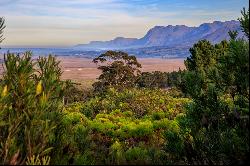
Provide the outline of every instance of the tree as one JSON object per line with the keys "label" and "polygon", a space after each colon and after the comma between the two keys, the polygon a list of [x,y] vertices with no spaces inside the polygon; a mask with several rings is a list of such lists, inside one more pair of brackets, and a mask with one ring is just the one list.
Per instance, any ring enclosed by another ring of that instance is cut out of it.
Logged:
{"label": "tree", "polygon": [[210,66],[215,64],[215,50],[214,46],[208,41],[206,40],[202,40],[197,43],[189,50],[191,54],[191,56],[187,58],[188,59],[184,61],[186,68],[191,71],[196,70],[198,71],[205,70]]}
{"label": "tree", "polygon": [[242,30],[248,38],[249,40],[249,9],[248,9],[247,13],[244,7],[242,11],[241,10],[242,17],[237,20],[239,20],[241,24]]}
{"label": "tree", "polygon": [[228,52],[223,56],[221,57],[217,66],[223,85],[226,89],[232,96],[234,99],[234,96],[238,94],[243,95],[248,98],[249,92],[249,43],[241,39],[233,39],[233,38],[230,40]]}
{"label": "tree", "polygon": [[[208,89],[208,85],[215,82],[220,82],[220,77],[215,77],[214,73],[215,74],[219,72],[217,70],[217,66],[219,59],[224,56],[227,51],[229,46],[228,41],[224,40],[217,44],[213,45],[208,41],[206,40],[202,40],[197,43],[191,48],[190,49],[191,56],[187,58],[188,59],[184,61],[187,71],[183,73],[181,81],[181,89],[185,95],[191,95],[191,97],[195,97],[200,96],[199,94],[201,91],[197,89],[196,84],[192,83],[197,81],[201,83],[202,92],[206,93]],[[196,79],[201,78],[200,82]],[[191,80],[194,79],[193,81]]]}
{"label": "tree", "polygon": [[149,72],[142,72],[140,76],[138,78],[136,82],[136,83],[139,87],[152,88],[166,88],[168,86],[167,82],[168,84],[168,80],[167,73],[165,72],[155,71],[151,73]]}
{"label": "tree", "polygon": [[135,84],[136,79],[140,72],[139,68],[141,68],[141,64],[139,63],[138,62],[135,56],[129,56],[127,53],[119,51],[118,52],[114,51],[107,51],[106,53],[102,54],[93,60],[93,62],[97,64],[100,63],[105,63],[105,65],[101,65],[97,68],[102,71],[102,73],[99,77],[98,80],[100,80],[93,85],[96,91],[101,91],[111,86],[117,88],[126,88],[133,87]]}
{"label": "tree", "polygon": [[[222,80],[222,83],[226,91],[231,94],[232,97],[234,101],[234,97],[238,95],[246,97],[244,98],[249,98],[249,41],[247,41],[243,39],[237,39],[238,32],[234,31],[229,31],[229,34],[231,38],[228,45],[228,49],[226,53],[222,56],[220,58],[217,65],[218,71],[220,76]],[[244,7],[241,12],[243,17],[239,18],[241,24],[242,30],[248,38],[249,40],[249,9],[247,13],[246,12]]]}
{"label": "tree", "polygon": [[0,17],[0,43],[4,40],[3,37],[3,31],[5,27],[5,19],[2,17]]}
{"label": "tree", "polygon": [[228,42],[225,40],[224,40],[217,44],[213,45],[208,41],[206,40],[200,40],[202,41],[198,41],[198,43],[194,44],[194,46],[189,50],[191,54],[191,56],[187,58],[188,59],[184,61],[186,68],[190,71],[203,71],[207,73],[210,67],[212,67],[216,64],[218,60],[225,52],[228,48]]}
{"label": "tree", "polygon": [[[194,141],[193,145],[193,150],[196,151],[196,159],[203,164],[214,164],[219,163],[232,164],[236,164],[239,162],[247,162],[247,155],[249,152],[249,131],[248,129],[249,123],[249,42],[242,39],[237,39],[237,32],[231,30],[229,34],[231,38],[229,42],[224,41],[214,46],[205,41],[200,41],[190,49],[191,55],[185,62],[188,71],[185,75],[184,80],[185,84],[185,88],[194,102],[187,107],[186,118],[183,128],[187,127],[189,129]],[[241,26],[243,27],[243,31],[248,35],[247,27],[245,24],[248,18],[243,9],[243,17],[241,20]]]}

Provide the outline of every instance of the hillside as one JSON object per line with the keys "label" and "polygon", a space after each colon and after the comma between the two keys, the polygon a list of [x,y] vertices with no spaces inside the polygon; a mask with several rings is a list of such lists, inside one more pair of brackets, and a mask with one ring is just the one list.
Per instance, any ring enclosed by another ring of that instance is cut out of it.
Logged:
{"label": "hillside", "polygon": [[217,43],[225,39],[229,40],[228,30],[235,30],[239,32],[239,37],[243,37],[243,33],[241,32],[240,23],[237,21],[233,20],[231,21],[227,21],[223,22],[219,21],[215,21],[212,23],[204,23],[197,27],[189,27],[184,25],[180,25],[172,26],[174,25],[162,26],[156,26],[149,30],[144,37],[138,39],[132,38],[118,37],[112,40],[108,41],[93,41],[88,44],[80,44],[74,47],[76,48],[87,49],[129,49],[133,48],[156,47],[189,47],[198,41],[202,39],[206,39],[213,43]]}

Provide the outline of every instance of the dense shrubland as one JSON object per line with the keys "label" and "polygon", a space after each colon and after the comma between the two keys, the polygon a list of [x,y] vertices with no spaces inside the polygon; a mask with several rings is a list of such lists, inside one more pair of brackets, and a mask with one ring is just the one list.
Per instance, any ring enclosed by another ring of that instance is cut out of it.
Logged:
{"label": "dense shrubland", "polygon": [[[167,143],[168,136],[172,134],[177,137],[181,135],[180,129],[178,125],[178,118],[182,117],[183,108],[185,104],[190,102],[190,100],[185,98],[175,98],[166,93],[161,90],[149,90],[127,89],[119,92],[113,88],[111,88],[106,92],[105,96],[93,98],[84,103],[74,103],[65,107],[64,114],[64,123],[68,124],[64,127],[70,131],[69,135],[79,134],[76,132],[83,132],[79,139],[75,142],[69,145],[67,155],[73,151],[69,149],[77,150],[72,155],[75,163],[96,164],[166,164],[166,157],[173,157],[165,146],[171,146],[174,150],[175,143]],[[79,149],[82,144],[84,144],[83,152]],[[179,138],[179,144],[183,144],[182,138]],[[65,132],[66,140],[69,136]],[[67,164],[67,160],[64,164]]]}
{"label": "dense shrubland", "polygon": [[[205,164],[249,164],[247,158],[249,150],[249,41],[237,38],[237,32],[229,32],[231,39],[214,45],[205,40],[197,42],[190,50],[191,55],[185,62],[186,70],[167,73],[155,71],[151,73],[139,71],[140,66],[135,57],[122,52],[109,51],[94,59],[94,63],[103,64],[98,68],[103,71],[98,80],[93,86],[93,90],[85,91],[80,90],[70,81],[60,81],[61,71],[55,58],[51,56],[32,60],[32,53],[28,52],[22,55],[7,53],[4,60],[4,67],[5,71],[0,82],[0,164],[89,164]],[[249,12],[243,11],[240,20],[243,30],[249,39]],[[0,39],[4,26],[2,19],[0,19]]]}

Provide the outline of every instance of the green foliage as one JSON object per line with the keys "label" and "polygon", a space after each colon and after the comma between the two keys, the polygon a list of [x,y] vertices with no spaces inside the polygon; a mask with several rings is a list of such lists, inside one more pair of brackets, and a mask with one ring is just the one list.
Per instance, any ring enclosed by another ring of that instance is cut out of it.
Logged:
{"label": "green foliage", "polygon": [[184,141],[180,134],[177,132],[172,131],[170,130],[166,130],[163,134],[166,140],[165,150],[169,153],[170,153],[169,156],[170,154],[169,159],[170,157],[172,161],[177,161],[181,160],[181,157],[184,156]]}
{"label": "green foliage", "polygon": [[228,52],[221,57],[217,67],[218,69],[219,76],[222,78],[221,83],[226,89],[233,97],[238,94],[243,95],[246,97],[249,95],[249,43],[241,39],[231,39],[229,44],[229,48]]}
{"label": "green foliage", "polygon": [[137,61],[135,56],[130,56],[126,53],[119,51],[120,52],[112,51],[107,51],[107,52],[94,59],[93,60],[94,63],[106,63],[106,65],[100,66],[97,68],[102,71],[102,73],[99,77],[98,79],[99,81],[93,84],[95,91],[105,91],[106,88],[111,86],[112,87],[124,89],[123,88],[133,87],[134,86],[137,75],[140,74],[140,70],[138,68],[142,67],[141,66]]}
{"label": "green foliage", "polygon": [[[231,39],[228,43],[224,41],[214,46],[206,41],[200,41],[190,49],[191,57],[186,60],[185,64],[188,70],[183,77],[183,83],[185,91],[193,100],[186,108],[187,111],[185,117],[179,119],[183,133],[188,132],[193,140],[191,143],[189,137],[185,138],[185,149],[184,153],[187,158],[188,163],[211,164],[229,164],[246,163],[249,150],[249,129],[248,131],[249,122],[249,42],[242,39],[237,39],[237,32],[229,32]],[[242,27],[247,28],[243,20],[247,21],[246,14],[241,21]]]}
{"label": "green foliage", "polygon": [[[144,88],[152,88],[150,89],[156,88],[160,88],[164,89],[169,88],[175,88],[182,89],[183,87],[183,78],[186,71],[184,69],[183,71],[179,69],[179,71],[174,71],[169,73],[165,72],[155,71],[151,73],[149,72],[142,72],[140,76],[138,76],[138,78],[136,82],[137,87]],[[181,95],[180,92],[179,95]]]}
{"label": "green foliage", "polygon": [[242,30],[248,38],[249,40],[249,9],[248,9],[247,13],[244,7],[242,11],[241,10],[242,17],[237,20],[239,20],[241,24]]}
{"label": "green foliage", "polygon": [[79,87],[80,84],[74,83],[70,80],[66,80],[65,84],[66,84],[64,96],[64,104],[68,105],[69,104],[76,102],[79,102],[84,101],[91,97],[92,93],[92,91],[90,90],[85,90]]}
{"label": "green foliage", "polygon": [[214,65],[215,63],[214,59],[215,57],[214,51],[214,47],[209,41],[205,40],[202,40],[195,44],[194,44],[193,48],[190,48],[190,50],[191,56],[187,58],[188,59],[184,61],[187,69],[190,71],[197,70],[206,70],[208,66]]}
{"label": "green foliage", "polygon": [[[102,72],[98,81],[94,85],[95,91],[101,90],[101,95],[96,95],[88,98],[70,81],[60,81],[61,71],[58,60],[51,56],[47,58],[41,57],[36,61],[32,60],[32,52],[27,52],[22,55],[18,55],[7,53],[4,59],[4,74],[0,84],[0,164],[16,164],[39,165],[58,164],[69,165],[73,164],[98,165],[153,164],[157,165],[176,164],[248,164],[249,143],[249,42],[242,39],[237,39],[237,32],[229,31],[231,40],[212,45],[209,41],[203,40],[195,44],[190,50],[191,55],[185,62],[187,70],[168,73],[157,72],[150,73],[146,72],[141,74],[139,70],[141,66],[134,57],[122,52],[109,51],[94,59],[92,62],[106,64],[98,67]],[[249,13],[243,9],[242,13],[243,17],[239,19],[243,30],[249,39]],[[4,27],[4,19],[0,18],[0,40]],[[183,98],[180,90],[189,98]]]}
{"label": "green foliage", "polygon": [[204,71],[207,73],[209,68],[214,66],[216,63],[219,57],[224,54],[228,47],[228,43],[227,41],[223,41],[220,43],[215,45],[215,46],[210,43],[210,42],[206,40],[202,40],[200,41],[199,41],[191,48],[190,49],[191,56],[187,58],[188,59],[184,61],[186,68],[190,71]]}
{"label": "green foliage", "polygon": [[89,159],[84,158],[89,156],[81,156],[81,154],[83,154],[88,155],[88,151],[86,151],[86,150],[89,145],[90,140],[89,142],[90,137],[89,136],[88,119],[82,114],[76,110],[71,110],[65,109],[62,116],[61,120],[57,128],[55,142],[54,146],[56,147],[52,156],[52,163],[55,164],[64,164],[62,165],[69,164],[76,164],[80,162],[84,162],[80,164],[91,164],[89,160]]}
{"label": "green foliage", "polygon": [[17,55],[8,53],[5,57],[4,61],[5,72],[4,70],[3,80],[0,86],[3,91],[0,100],[0,119],[1,123],[0,130],[0,136],[1,140],[0,153],[2,163],[10,163],[15,159],[17,163],[21,164],[25,163],[26,159],[39,155],[42,157],[48,154],[53,148],[49,145],[53,140],[54,136],[53,132],[56,126],[56,122],[59,117],[58,114],[61,107],[62,95],[63,92],[62,83],[59,78],[61,74],[58,64],[53,57],[49,56],[48,58],[38,58],[37,63],[32,61],[30,52],[27,52],[22,55]]}
{"label": "green foliage", "polygon": [[[109,113],[118,108],[122,112],[131,112],[134,116],[138,117],[142,117],[147,114],[151,114],[155,112],[161,111],[168,112],[172,102],[176,104],[181,106],[181,102],[188,102],[188,99],[179,99],[177,100],[169,95],[169,93],[159,89],[152,90],[148,89],[139,89],[141,90],[133,89],[126,89],[121,92],[111,87],[103,97],[96,97],[92,99],[85,103],[83,107],[81,107],[81,112],[85,114],[88,117],[95,117],[97,113]],[[174,112],[177,114],[182,111],[178,106]]]}
{"label": "green foliage", "polygon": [[178,71],[174,71],[170,73],[168,73],[168,86],[171,87],[176,87],[180,88],[182,83],[182,78],[185,72],[185,70],[183,70],[183,71],[179,69]]}
{"label": "green foliage", "polygon": [[228,33],[230,37],[232,40],[236,40],[236,39],[238,35],[238,31],[229,31]]}
{"label": "green foliage", "polygon": [[[166,163],[166,151],[161,148],[166,145],[167,137],[163,137],[164,131],[171,131],[181,137],[180,129],[176,118],[179,113],[183,111],[183,106],[191,101],[185,98],[174,98],[170,96],[168,92],[161,90],[135,89],[126,89],[122,91],[118,91],[111,87],[103,97],[97,97],[83,103],[75,103],[67,106],[64,112],[67,113],[63,121],[64,126],[61,128],[70,129],[62,132],[65,139],[61,138],[59,140],[66,140],[70,143],[74,130],[70,126],[81,124],[84,128],[89,129],[81,137],[85,144],[84,148],[79,148],[79,141],[73,139],[69,147],[71,150],[66,153],[74,159],[72,163],[78,163],[78,159],[83,164],[162,164]],[[66,159],[65,164],[69,164],[70,157],[62,157]],[[92,154],[93,159],[86,159],[89,154]],[[59,145],[68,145],[69,143],[63,142]],[[167,153],[176,153],[170,151]],[[69,133],[69,135],[65,135],[65,133]],[[92,111],[95,113],[90,113]]]}
{"label": "green foliage", "polygon": [[110,163],[111,163],[115,164],[120,165],[124,163],[125,163],[124,154],[123,146],[122,146],[120,142],[116,141],[114,141],[116,142],[112,144],[110,150],[110,155],[112,156],[111,159]]}
{"label": "green foliage", "polygon": [[151,73],[149,72],[142,72],[140,76],[138,78],[136,82],[138,86],[138,87],[151,88],[166,88],[168,86],[167,82],[168,80],[167,73],[162,72],[158,71],[156,71]]}
{"label": "green foliage", "polygon": [[125,156],[128,161],[131,161],[127,163],[130,164],[134,164],[139,165],[137,164],[141,165],[150,164],[150,159],[148,155],[148,151],[146,149],[138,147],[132,147],[134,148],[130,148],[125,152]]}
{"label": "green foliage", "polygon": [[50,159],[50,157],[46,156],[42,158],[42,161],[39,157],[39,154],[38,156],[34,157],[36,156],[33,156],[26,161],[26,165],[49,165]]}

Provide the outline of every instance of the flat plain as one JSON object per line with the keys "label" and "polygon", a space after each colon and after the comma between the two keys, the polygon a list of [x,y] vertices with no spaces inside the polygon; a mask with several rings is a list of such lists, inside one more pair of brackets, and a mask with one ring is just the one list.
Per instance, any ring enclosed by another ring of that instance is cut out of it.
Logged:
{"label": "flat plain", "polygon": [[[97,69],[98,66],[92,62],[92,59],[83,58],[69,57],[58,57],[58,58],[61,62],[60,64],[63,71],[62,79],[71,79],[76,81],[87,80],[95,80],[101,73],[102,72]],[[142,65],[141,71],[146,72],[158,71],[167,72],[177,71],[180,69],[178,68],[183,69],[185,68],[184,63],[184,59],[170,59],[150,58],[138,58],[138,62]]]}
{"label": "flat plain", "polygon": [[[63,72],[62,77],[62,79],[71,79],[72,81],[81,83],[83,82],[87,82],[91,83],[95,81],[101,73],[102,72],[97,69],[98,66],[92,62],[92,59],[85,58],[79,57],[66,56],[62,56],[57,58],[60,62],[60,66]],[[178,68],[183,69],[185,68],[184,63],[184,59],[171,59],[151,58],[138,58],[138,62],[142,65],[141,71],[146,72],[158,71],[167,72],[177,71],[180,69]],[[3,72],[3,68],[1,64],[0,66],[0,74],[1,76]],[[2,55],[0,58],[3,60],[3,59]]]}

